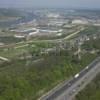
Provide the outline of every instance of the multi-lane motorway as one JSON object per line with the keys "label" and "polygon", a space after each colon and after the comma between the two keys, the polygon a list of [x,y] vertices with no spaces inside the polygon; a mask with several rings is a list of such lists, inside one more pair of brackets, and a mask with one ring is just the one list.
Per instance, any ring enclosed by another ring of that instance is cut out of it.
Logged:
{"label": "multi-lane motorway", "polygon": [[38,99],[41,100],[73,100],[73,99],[77,93],[81,90],[95,77],[100,71],[100,57],[99,57],[92,62],[92,63],[85,67],[82,71],[77,74],[71,79],[68,81],[66,81],[59,86],[55,88],[46,94],[44,95],[40,98]]}

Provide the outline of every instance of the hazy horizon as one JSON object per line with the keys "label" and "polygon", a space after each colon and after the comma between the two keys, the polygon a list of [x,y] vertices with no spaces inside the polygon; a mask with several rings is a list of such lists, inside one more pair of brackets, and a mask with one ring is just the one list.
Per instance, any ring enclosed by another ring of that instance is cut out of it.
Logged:
{"label": "hazy horizon", "polygon": [[46,7],[51,8],[49,7],[53,8],[51,7],[55,8],[53,7],[58,8],[92,8],[90,9],[95,8],[99,8],[100,10],[100,5],[99,7],[100,3],[100,0],[0,0],[0,7],[3,8],[8,7],[12,7],[10,8],[14,7],[21,8],[19,7],[23,8],[32,7],[34,8],[35,7],[39,8],[37,7],[41,7],[48,8]]}

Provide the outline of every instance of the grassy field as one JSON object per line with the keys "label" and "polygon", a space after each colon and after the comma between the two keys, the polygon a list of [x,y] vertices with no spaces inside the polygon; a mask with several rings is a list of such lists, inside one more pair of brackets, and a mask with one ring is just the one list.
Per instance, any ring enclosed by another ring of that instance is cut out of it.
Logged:
{"label": "grassy field", "polygon": [[15,44],[12,46],[4,47],[0,48],[0,56],[5,57],[9,59],[11,59],[16,58],[16,57],[21,55],[25,53],[27,53],[27,54],[31,52],[32,50],[33,53],[38,52],[40,52],[41,49],[51,48],[55,46],[57,44],[53,43],[48,43],[44,42],[43,44],[43,42],[39,42],[35,43],[34,42],[30,43],[26,43],[25,42],[21,43]]}
{"label": "grassy field", "polygon": [[92,34],[96,34],[100,32],[100,26],[87,26],[85,30],[79,33],[82,34],[91,35]]}
{"label": "grassy field", "polygon": [[[0,100],[37,100],[38,96],[39,97],[54,87],[61,82],[65,80],[67,80],[72,77],[81,70],[85,67],[98,56],[99,56],[99,53],[97,52],[93,54],[92,55],[89,51],[84,54],[82,52],[81,56],[81,60],[79,60],[77,56],[73,55],[73,54],[76,50],[75,51],[69,50],[61,50],[60,53],[58,49],[56,52],[53,52],[42,55],[35,55],[36,56],[40,59],[42,58],[43,59],[35,62],[34,59],[34,55],[33,56],[31,59],[25,59],[21,60],[17,59],[17,55],[23,54],[23,52],[37,54],[35,53],[39,53],[41,49],[51,48],[56,46],[57,45],[56,43],[52,43],[42,42],[37,42],[23,43],[17,44],[12,48],[9,47],[8,49],[0,48],[0,56],[7,57],[12,59],[11,62],[7,62],[3,63],[0,64]],[[92,40],[83,44],[82,49],[87,50],[89,46],[92,47],[90,50],[96,49],[96,50],[100,49],[99,42],[100,44],[100,39],[96,40]]]}
{"label": "grassy field", "polygon": [[0,100],[35,100],[40,96],[55,86],[59,83],[66,79],[68,79],[73,76],[82,69],[93,60],[96,56],[96,55],[87,54],[82,56],[82,60],[79,62],[75,61],[77,60],[73,58],[75,57],[72,57],[70,52],[64,52],[64,56],[63,53],[63,51],[60,56],[53,56],[55,55],[49,56],[44,56],[43,58],[44,60],[34,63],[34,61],[32,60],[13,60],[13,61],[8,63],[4,63],[0,65]]}

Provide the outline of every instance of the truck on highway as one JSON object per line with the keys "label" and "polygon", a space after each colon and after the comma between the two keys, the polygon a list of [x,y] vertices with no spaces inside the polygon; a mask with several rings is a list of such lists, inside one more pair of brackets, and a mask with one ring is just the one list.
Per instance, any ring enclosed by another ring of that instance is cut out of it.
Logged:
{"label": "truck on highway", "polygon": [[75,75],[74,78],[78,78],[79,77],[79,73]]}

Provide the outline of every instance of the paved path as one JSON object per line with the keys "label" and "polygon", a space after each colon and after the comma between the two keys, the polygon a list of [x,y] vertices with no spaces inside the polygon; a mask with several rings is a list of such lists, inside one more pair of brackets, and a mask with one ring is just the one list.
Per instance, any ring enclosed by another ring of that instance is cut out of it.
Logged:
{"label": "paved path", "polygon": [[4,57],[1,57],[0,55],[0,59],[4,61],[8,61],[10,60]]}

